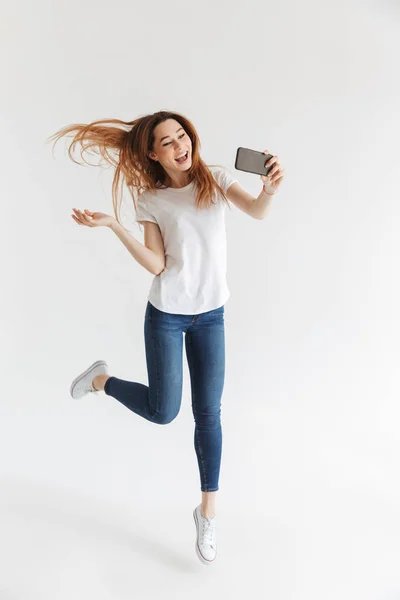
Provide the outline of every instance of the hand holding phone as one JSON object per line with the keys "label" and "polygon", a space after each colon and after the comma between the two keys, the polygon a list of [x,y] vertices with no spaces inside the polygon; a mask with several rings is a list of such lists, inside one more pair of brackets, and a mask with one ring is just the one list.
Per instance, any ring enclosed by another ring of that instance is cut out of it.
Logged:
{"label": "hand holding phone", "polygon": [[265,167],[266,162],[271,159],[274,155],[241,147],[238,147],[235,162],[235,168],[238,170],[266,176],[275,164]]}

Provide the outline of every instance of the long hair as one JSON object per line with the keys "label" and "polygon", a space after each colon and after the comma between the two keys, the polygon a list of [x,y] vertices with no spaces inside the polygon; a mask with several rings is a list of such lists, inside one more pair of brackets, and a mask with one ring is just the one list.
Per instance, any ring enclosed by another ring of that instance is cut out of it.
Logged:
{"label": "long hair", "polygon": [[72,152],[78,143],[81,147],[80,155],[84,163],[89,164],[83,156],[83,152],[93,150],[104,160],[116,169],[112,185],[112,199],[115,219],[120,223],[118,212],[122,199],[122,188],[124,183],[128,188],[136,210],[136,200],[143,191],[154,192],[167,182],[168,175],[159,162],[149,158],[148,153],[152,151],[155,140],[154,129],[161,123],[168,119],[174,119],[184,128],[192,142],[192,164],[188,172],[190,181],[195,183],[196,193],[196,208],[208,207],[215,203],[213,199],[215,192],[220,193],[224,201],[229,206],[225,193],[215,180],[207,166],[200,157],[200,140],[195,128],[190,120],[178,113],[167,111],[160,111],[153,114],[142,116],[132,121],[113,119],[98,120],[88,124],[75,124],[64,127],[48,138],[47,142],[54,140],[53,149],[59,138],[71,134],[75,134],[68,150],[68,155],[76,164],[81,164],[72,157]]}

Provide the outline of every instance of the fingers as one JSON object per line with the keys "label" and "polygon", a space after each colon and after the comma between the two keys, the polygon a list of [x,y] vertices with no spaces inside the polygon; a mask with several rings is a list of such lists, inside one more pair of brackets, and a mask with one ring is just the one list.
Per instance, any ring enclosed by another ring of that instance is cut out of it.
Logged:
{"label": "fingers", "polygon": [[72,217],[75,221],[76,222],[81,225],[83,224],[81,220],[80,213],[81,212],[74,208],[72,210],[74,211],[75,215],[71,215]]}
{"label": "fingers", "polygon": [[[268,171],[268,177],[271,178],[272,174],[276,172],[277,168],[277,165],[279,169],[279,160],[277,155],[274,156],[273,156],[268,160],[267,160],[264,166],[267,168],[271,167],[276,162],[276,166]],[[266,150],[263,152],[266,154],[271,154]]]}
{"label": "fingers", "polygon": [[[268,175],[271,177],[274,175],[279,175],[280,178],[282,175],[283,177],[284,170],[279,164],[278,165],[272,168]],[[278,177],[274,177],[274,179],[277,179]]]}
{"label": "fingers", "polygon": [[278,163],[279,161],[279,159],[277,155],[273,155],[267,162],[266,160],[265,166],[270,166],[274,163]]}
{"label": "fingers", "polygon": [[271,170],[266,176],[262,175],[261,176],[261,180],[262,178],[263,182],[274,183],[278,181],[284,177],[284,169],[280,167],[272,169]]}
{"label": "fingers", "polygon": [[90,217],[86,214],[82,213],[83,212],[79,210],[74,208],[72,210],[74,211],[75,215],[71,215],[74,219],[74,220],[80,224],[85,225],[91,226],[91,221]]}
{"label": "fingers", "polygon": [[[265,166],[266,168],[270,168],[267,175],[262,175],[261,178],[264,183],[272,184],[277,187],[281,184],[281,180],[283,179],[285,171],[280,164],[278,155],[274,155],[266,161]],[[268,150],[264,150],[263,154],[271,154]]]}
{"label": "fingers", "polygon": [[[265,164],[265,167],[271,167],[274,163],[274,166],[270,169],[268,173],[268,177],[274,181],[283,177],[284,171],[279,162],[279,158],[277,155],[273,155]],[[264,153],[268,153],[268,151],[264,151]]]}

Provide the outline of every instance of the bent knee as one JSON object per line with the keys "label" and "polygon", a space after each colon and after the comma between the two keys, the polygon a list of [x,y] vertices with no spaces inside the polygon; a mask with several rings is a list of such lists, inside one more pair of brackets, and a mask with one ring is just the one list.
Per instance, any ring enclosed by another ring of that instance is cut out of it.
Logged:
{"label": "bent knee", "polygon": [[178,414],[179,413],[173,412],[175,413],[164,413],[166,412],[160,413],[160,412],[155,415],[155,419],[158,424],[163,425],[169,424],[174,420],[175,420]]}

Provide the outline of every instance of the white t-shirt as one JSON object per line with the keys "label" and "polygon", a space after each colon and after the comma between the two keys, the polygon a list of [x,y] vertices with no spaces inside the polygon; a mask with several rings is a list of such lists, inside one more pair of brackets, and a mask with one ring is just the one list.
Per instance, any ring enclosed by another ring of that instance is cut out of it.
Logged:
{"label": "white t-shirt", "polygon": [[[172,188],[158,189],[154,192],[144,191],[137,200],[136,221],[150,221],[158,224],[163,238],[166,262],[164,270],[154,277],[148,296],[150,303],[161,311],[178,314],[197,314],[215,309],[223,305],[230,295],[226,279],[226,265],[227,261],[225,219],[226,204],[220,194],[216,195],[219,200],[208,208],[203,207],[196,209],[196,190],[193,182],[182,188]],[[208,167],[214,178],[225,192],[231,184],[237,181],[226,167]]]}

